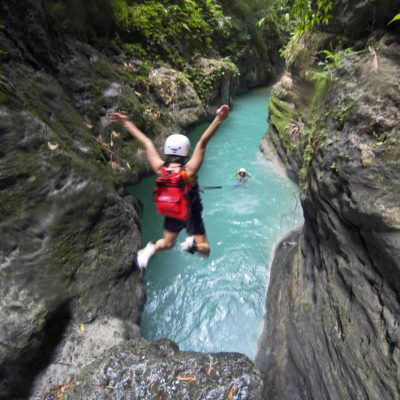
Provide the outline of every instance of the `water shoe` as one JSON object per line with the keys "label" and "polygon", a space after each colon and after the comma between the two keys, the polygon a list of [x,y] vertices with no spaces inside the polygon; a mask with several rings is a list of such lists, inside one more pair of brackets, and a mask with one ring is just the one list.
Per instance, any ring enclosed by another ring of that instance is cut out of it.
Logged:
{"label": "water shoe", "polygon": [[186,238],[185,241],[180,244],[180,250],[188,252],[192,254],[196,252],[197,248],[195,240],[193,236],[190,236]]}
{"label": "water shoe", "polygon": [[146,268],[149,261],[154,254],[155,252],[155,244],[151,242],[148,242],[146,246],[142,249],[138,251],[136,259],[136,262],[139,269],[142,270]]}

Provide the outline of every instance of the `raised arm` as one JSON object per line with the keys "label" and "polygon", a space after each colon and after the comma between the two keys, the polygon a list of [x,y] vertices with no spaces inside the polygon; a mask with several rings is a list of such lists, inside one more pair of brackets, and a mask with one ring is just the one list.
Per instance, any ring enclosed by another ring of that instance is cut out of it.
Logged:
{"label": "raised arm", "polygon": [[164,163],[156,149],[151,139],[149,138],[129,120],[128,116],[126,112],[121,112],[117,113],[111,113],[111,121],[123,127],[135,138],[144,146],[146,153],[147,157],[151,167],[156,174],[160,174],[160,169],[163,164]]}
{"label": "raised arm", "polygon": [[230,110],[228,105],[223,105],[216,111],[216,116],[209,126],[203,134],[200,139],[196,145],[191,158],[187,163],[185,168],[189,179],[197,175],[197,173],[203,163],[206,147],[208,143],[224,120],[228,117]]}

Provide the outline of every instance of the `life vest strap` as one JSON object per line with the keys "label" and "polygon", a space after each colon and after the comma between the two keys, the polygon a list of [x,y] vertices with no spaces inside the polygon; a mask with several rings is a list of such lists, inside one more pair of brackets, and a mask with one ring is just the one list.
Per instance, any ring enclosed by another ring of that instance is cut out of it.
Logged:
{"label": "life vest strap", "polygon": [[183,169],[181,169],[181,175],[183,179],[183,181],[184,181],[188,191],[189,191],[193,188],[190,185],[188,180],[186,171]]}

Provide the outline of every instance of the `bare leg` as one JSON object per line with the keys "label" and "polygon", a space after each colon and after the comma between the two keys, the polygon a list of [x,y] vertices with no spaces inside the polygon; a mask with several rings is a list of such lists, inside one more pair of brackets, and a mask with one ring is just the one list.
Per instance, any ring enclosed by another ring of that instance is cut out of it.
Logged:
{"label": "bare leg", "polygon": [[208,239],[206,234],[205,233],[201,235],[193,235],[195,239],[197,252],[206,257],[209,257],[210,253],[210,247]]}
{"label": "bare leg", "polygon": [[160,251],[167,250],[173,248],[176,242],[176,240],[179,234],[179,232],[171,232],[167,230],[164,230],[163,234],[163,238],[159,239],[156,243],[156,251]]}
{"label": "bare leg", "polygon": [[163,238],[158,240],[155,245],[151,241],[142,249],[137,252],[136,262],[139,268],[142,270],[147,267],[147,265],[152,256],[158,251],[166,250],[171,248],[175,245],[176,239],[179,233],[170,232],[164,229],[164,234]]}

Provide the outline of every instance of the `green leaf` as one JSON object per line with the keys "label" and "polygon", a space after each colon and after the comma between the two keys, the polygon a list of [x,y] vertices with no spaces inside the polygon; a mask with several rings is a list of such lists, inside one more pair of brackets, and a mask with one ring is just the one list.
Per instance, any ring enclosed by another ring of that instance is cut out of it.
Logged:
{"label": "green leaf", "polygon": [[[263,25],[265,21],[267,16],[266,16],[262,18],[257,22],[258,26],[259,26]],[[282,18],[284,18],[283,16]]]}
{"label": "green leaf", "polygon": [[397,20],[400,20],[400,14],[397,14],[388,24],[388,25]]}

